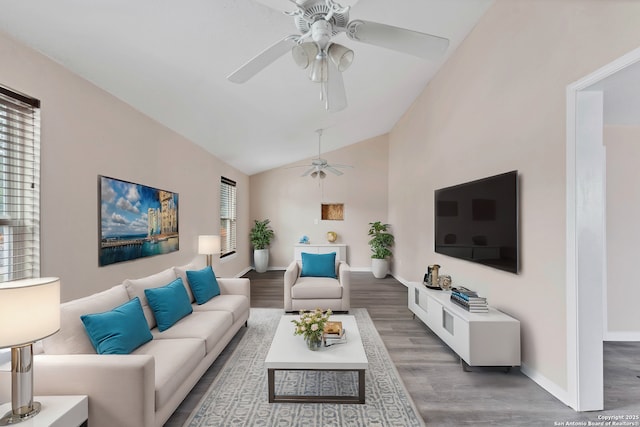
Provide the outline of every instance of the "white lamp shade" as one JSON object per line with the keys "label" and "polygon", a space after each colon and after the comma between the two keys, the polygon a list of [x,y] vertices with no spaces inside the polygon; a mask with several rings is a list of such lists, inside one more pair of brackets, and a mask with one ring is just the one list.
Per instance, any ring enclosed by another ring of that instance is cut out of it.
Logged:
{"label": "white lamp shade", "polygon": [[0,283],[0,348],[22,346],[47,337],[57,332],[60,327],[60,282],[58,278],[49,277],[20,280]]}
{"label": "white lamp shade", "polygon": [[354,52],[344,46],[334,43],[329,48],[328,52],[329,56],[334,63],[337,67],[340,72],[342,72],[349,68],[349,67],[353,61],[354,56]]}
{"label": "white lamp shade", "polygon": [[305,69],[312,63],[313,59],[317,56],[318,52],[318,48],[314,42],[308,42],[297,45],[292,48],[292,54],[294,61],[300,68]]}
{"label": "white lamp shade", "polygon": [[208,255],[215,254],[219,254],[221,249],[220,240],[220,236],[216,235],[201,235],[198,239],[198,253]]}

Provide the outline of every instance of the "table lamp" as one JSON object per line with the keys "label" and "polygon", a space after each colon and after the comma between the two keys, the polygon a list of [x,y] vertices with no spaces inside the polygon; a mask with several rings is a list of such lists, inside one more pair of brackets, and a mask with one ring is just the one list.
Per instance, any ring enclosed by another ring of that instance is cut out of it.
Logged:
{"label": "table lamp", "polygon": [[33,401],[33,353],[32,344],[36,341],[47,337],[57,332],[60,327],[60,282],[58,278],[40,278],[26,279],[0,283],[0,348],[6,348],[11,347],[11,375],[12,409],[0,419],[0,425],[8,425],[23,421],[36,415],[40,412],[41,404]]}
{"label": "table lamp", "polygon": [[220,240],[220,236],[216,235],[200,235],[198,239],[198,253],[206,255],[207,266],[212,266],[212,254],[219,254],[221,249]]}

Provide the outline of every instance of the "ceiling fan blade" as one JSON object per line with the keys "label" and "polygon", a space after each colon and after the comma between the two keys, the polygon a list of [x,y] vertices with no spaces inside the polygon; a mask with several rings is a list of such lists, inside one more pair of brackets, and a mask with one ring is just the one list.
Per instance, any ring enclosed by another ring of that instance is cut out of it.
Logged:
{"label": "ceiling fan blade", "polygon": [[328,67],[327,90],[326,109],[331,112],[336,112],[342,110],[347,107],[346,91],[345,90],[342,74],[331,60],[327,60]]}
{"label": "ceiling fan blade", "polygon": [[312,167],[302,174],[301,177],[303,177],[307,176],[317,168],[314,166]]}
{"label": "ceiling fan blade", "polygon": [[436,59],[442,55],[448,47],[449,43],[448,39],[424,33],[369,21],[355,20],[348,23],[346,34],[350,39],[386,48],[402,52],[426,59]]}
{"label": "ceiling fan blade", "polygon": [[243,83],[247,81],[262,70],[286,53],[290,51],[292,47],[296,45],[299,36],[294,35],[290,35],[272,45],[257,55],[228,76],[227,77],[228,80],[235,83]]}
{"label": "ceiling fan blade", "polygon": [[336,169],[331,166],[327,166],[323,169],[329,171],[338,176],[342,175],[343,173],[343,172]]}
{"label": "ceiling fan blade", "polygon": [[332,163],[330,166],[334,168],[353,168],[353,166],[352,165],[334,164]]}

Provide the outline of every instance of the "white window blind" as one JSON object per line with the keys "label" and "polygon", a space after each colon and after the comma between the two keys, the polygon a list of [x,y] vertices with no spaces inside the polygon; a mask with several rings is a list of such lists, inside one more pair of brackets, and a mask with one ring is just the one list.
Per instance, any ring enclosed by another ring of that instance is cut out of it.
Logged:
{"label": "white window blind", "polygon": [[40,276],[40,117],[40,101],[0,86],[0,262],[0,282],[36,277]]}
{"label": "white window blind", "polygon": [[221,258],[227,256],[234,254],[236,251],[236,233],[237,211],[237,193],[236,182],[225,177],[221,177],[220,192],[220,214]]}

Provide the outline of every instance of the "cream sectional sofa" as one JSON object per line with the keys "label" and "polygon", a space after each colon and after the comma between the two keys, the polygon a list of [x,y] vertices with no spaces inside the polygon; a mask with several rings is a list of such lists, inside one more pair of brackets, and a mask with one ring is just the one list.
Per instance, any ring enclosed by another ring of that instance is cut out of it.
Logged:
{"label": "cream sectional sofa", "polygon": [[[167,269],[154,275],[124,282],[100,293],[61,304],[61,331],[42,342],[42,353],[34,356],[34,395],[89,395],[89,426],[94,427],[159,427],[163,425],[217,357],[243,325],[247,324],[250,308],[250,279],[238,278],[217,278],[221,293],[203,305],[197,305],[189,288],[186,271],[197,269],[192,265]],[[138,296],[153,338],[128,355],[96,354],[80,319],[82,314],[106,312]],[[169,284],[180,276],[192,302],[193,313],[183,318],[167,330],[159,332],[144,293],[144,288],[156,288]]]}

